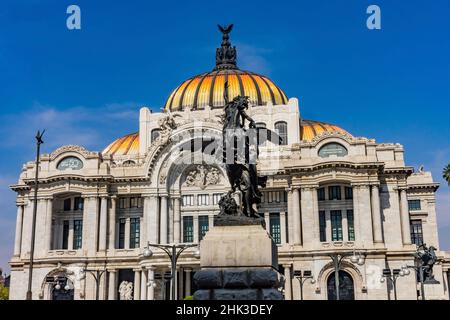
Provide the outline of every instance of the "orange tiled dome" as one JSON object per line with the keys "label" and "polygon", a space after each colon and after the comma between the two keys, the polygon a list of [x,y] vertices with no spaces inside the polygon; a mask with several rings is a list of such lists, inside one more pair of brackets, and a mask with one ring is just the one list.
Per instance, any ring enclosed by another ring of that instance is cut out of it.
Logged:
{"label": "orange tiled dome", "polygon": [[139,133],[138,132],[129,134],[114,141],[105,148],[102,152],[102,154],[107,155],[135,155],[139,153]]}
{"label": "orange tiled dome", "polygon": [[166,102],[164,110],[179,111],[183,110],[187,107],[194,109],[203,109],[208,105],[212,107],[222,107],[225,105],[224,96],[224,84],[228,80],[228,99],[230,100],[239,95],[244,96],[248,96],[251,104],[260,106],[265,105],[270,102],[274,105],[286,104],[288,99],[284,92],[268,78],[264,76],[250,72],[237,69],[227,69],[223,70],[215,70],[195,76],[185,81],[172,92]]}
{"label": "orange tiled dome", "polygon": [[311,120],[301,120],[301,129],[300,138],[301,140],[310,141],[314,139],[314,137],[318,136],[324,132],[338,132],[342,133],[349,134],[347,131],[335,125]]}

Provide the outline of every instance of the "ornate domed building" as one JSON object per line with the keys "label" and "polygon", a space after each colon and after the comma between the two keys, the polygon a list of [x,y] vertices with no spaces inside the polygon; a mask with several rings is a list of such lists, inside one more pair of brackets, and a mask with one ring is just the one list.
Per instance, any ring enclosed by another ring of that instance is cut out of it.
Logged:
{"label": "ornate domed building", "polygon": [[[184,80],[168,95],[163,112],[153,112],[147,107],[140,108],[139,131],[116,139],[100,152],[89,151],[81,146],[67,145],[41,157],[37,203],[36,232],[32,289],[33,299],[128,299],[142,300],[168,299],[172,292],[178,300],[191,295],[196,288],[191,278],[200,266],[195,245],[182,252],[177,264],[175,289],[171,288],[165,276],[170,269],[170,261],[162,249],[151,247],[152,255],[146,249],[148,244],[198,244],[214,223],[213,217],[219,212],[218,201],[229,188],[223,164],[215,160],[217,137],[221,136],[223,107],[226,100],[248,95],[251,106],[247,112],[256,122],[256,126],[276,132],[281,139],[281,144],[263,141],[259,147],[258,172],[268,178],[258,213],[265,217],[267,230],[278,247],[278,271],[285,277],[284,294],[286,299],[361,299],[391,299],[394,293],[391,285],[382,281],[384,269],[398,270],[403,275],[397,281],[397,299],[416,299],[424,294],[427,299],[448,299],[449,254],[439,250],[434,192],[438,189],[429,172],[417,171],[405,164],[403,147],[396,143],[379,143],[372,139],[357,137],[336,125],[302,118],[297,98],[289,97],[279,86],[266,76],[238,69],[237,50],[229,41],[229,28],[224,28],[221,46],[217,49],[215,69]],[[17,220],[14,254],[11,260],[11,299],[24,299],[27,291],[31,243],[35,162],[27,162],[16,185],[11,187],[17,194]],[[442,262],[434,267],[435,282],[426,283],[422,292],[414,272],[405,266],[414,266],[417,246],[423,243],[435,247]],[[308,279],[301,288],[297,277],[301,274]],[[336,289],[335,275],[339,275],[339,294]],[[224,96],[224,84],[228,83],[228,96]]]}

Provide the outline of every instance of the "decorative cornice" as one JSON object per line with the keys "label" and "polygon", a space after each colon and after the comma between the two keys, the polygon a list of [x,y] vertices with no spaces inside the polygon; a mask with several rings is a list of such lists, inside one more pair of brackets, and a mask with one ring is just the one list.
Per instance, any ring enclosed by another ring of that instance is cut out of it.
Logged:
{"label": "decorative cornice", "polygon": [[54,151],[50,154],[50,160],[54,160],[55,159],[60,155],[67,152],[74,152],[78,153],[84,157],[84,158],[99,157],[100,157],[100,153],[98,152],[91,152],[86,149],[83,147],[76,145],[67,145],[59,148]]}
{"label": "decorative cornice", "polygon": [[382,172],[384,167],[384,163],[378,162],[374,162],[358,163],[346,161],[329,161],[327,162],[323,162],[312,165],[303,166],[291,165],[293,166],[286,165],[285,168],[286,171],[291,173],[294,172],[311,172],[316,170],[332,168],[337,168],[360,169],[375,169],[379,172]]}

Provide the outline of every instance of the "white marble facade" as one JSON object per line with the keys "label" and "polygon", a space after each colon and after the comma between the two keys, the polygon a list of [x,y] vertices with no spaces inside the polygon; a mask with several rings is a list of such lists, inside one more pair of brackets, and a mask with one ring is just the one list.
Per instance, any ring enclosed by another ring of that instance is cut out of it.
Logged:
{"label": "white marble facade", "polygon": [[[217,200],[229,188],[222,165],[213,162],[199,150],[178,152],[184,143],[211,134],[220,134],[220,108],[153,113],[144,106],[140,111],[138,151],[132,154],[111,154],[89,151],[80,146],[65,146],[41,157],[37,214],[33,299],[53,299],[55,283],[60,279],[72,290],[74,299],[96,299],[96,285],[93,274],[81,272],[82,268],[103,271],[98,287],[100,299],[120,299],[119,285],[124,281],[132,282],[132,299],[162,299],[165,292],[163,282],[156,277],[169,270],[169,261],[163,252],[156,250],[152,258],[145,258],[142,253],[147,243],[166,243],[199,242],[201,231],[212,227],[214,215],[218,213]],[[269,177],[259,212],[266,217],[268,231],[278,243],[280,271],[286,276],[285,299],[300,299],[299,281],[293,277],[294,270],[311,270],[315,282],[305,281],[303,299],[319,300],[328,298],[327,283],[333,269],[328,253],[355,250],[365,256],[365,264],[360,266],[346,259],[341,267],[352,279],[355,299],[393,299],[393,291],[380,281],[383,267],[396,268],[414,263],[415,239],[411,239],[411,225],[421,225],[423,242],[439,249],[436,220],[435,193],[438,187],[428,172],[416,172],[404,163],[404,150],[400,144],[378,143],[371,139],[355,137],[341,130],[317,132],[309,139],[302,139],[301,118],[297,99],[291,98],[286,105],[269,105],[250,107],[248,113],[258,122],[273,130],[276,122],[283,121],[287,124],[288,145],[276,146],[268,142],[260,148],[259,173]],[[28,275],[35,167],[34,162],[28,162],[24,167],[17,184],[11,187],[17,194],[17,219],[14,254],[11,260],[11,299],[25,299]],[[186,250],[179,260],[176,293],[180,299],[193,293],[192,275],[200,266],[193,249]],[[426,299],[448,299],[449,254],[438,250],[438,255],[444,261],[435,266],[435,275],[440,285],[426,285]],[[413,273],[397,280],[398,298],[416,300],[419,287]],[[343,147],[346,154],[331,151],[326,157],[318,151],[331,143]],[[159,136],[152,139],[152,130],[160,128]],[[163,119],[173,121],[169,126]]]}

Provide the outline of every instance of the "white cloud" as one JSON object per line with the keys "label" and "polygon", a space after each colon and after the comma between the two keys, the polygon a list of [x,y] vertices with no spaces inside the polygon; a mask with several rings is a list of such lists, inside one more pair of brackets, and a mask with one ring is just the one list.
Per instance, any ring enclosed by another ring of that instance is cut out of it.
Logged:
{"label": "white cloud", "polygon": [[242,43],[236,43],[236,47],[238,48],[237,57],[238,65],[241,69],[250,71],[258,73],[269,76],[271,72],[270,62],[264,57],[272,52],[272,49],[261,48]]}

